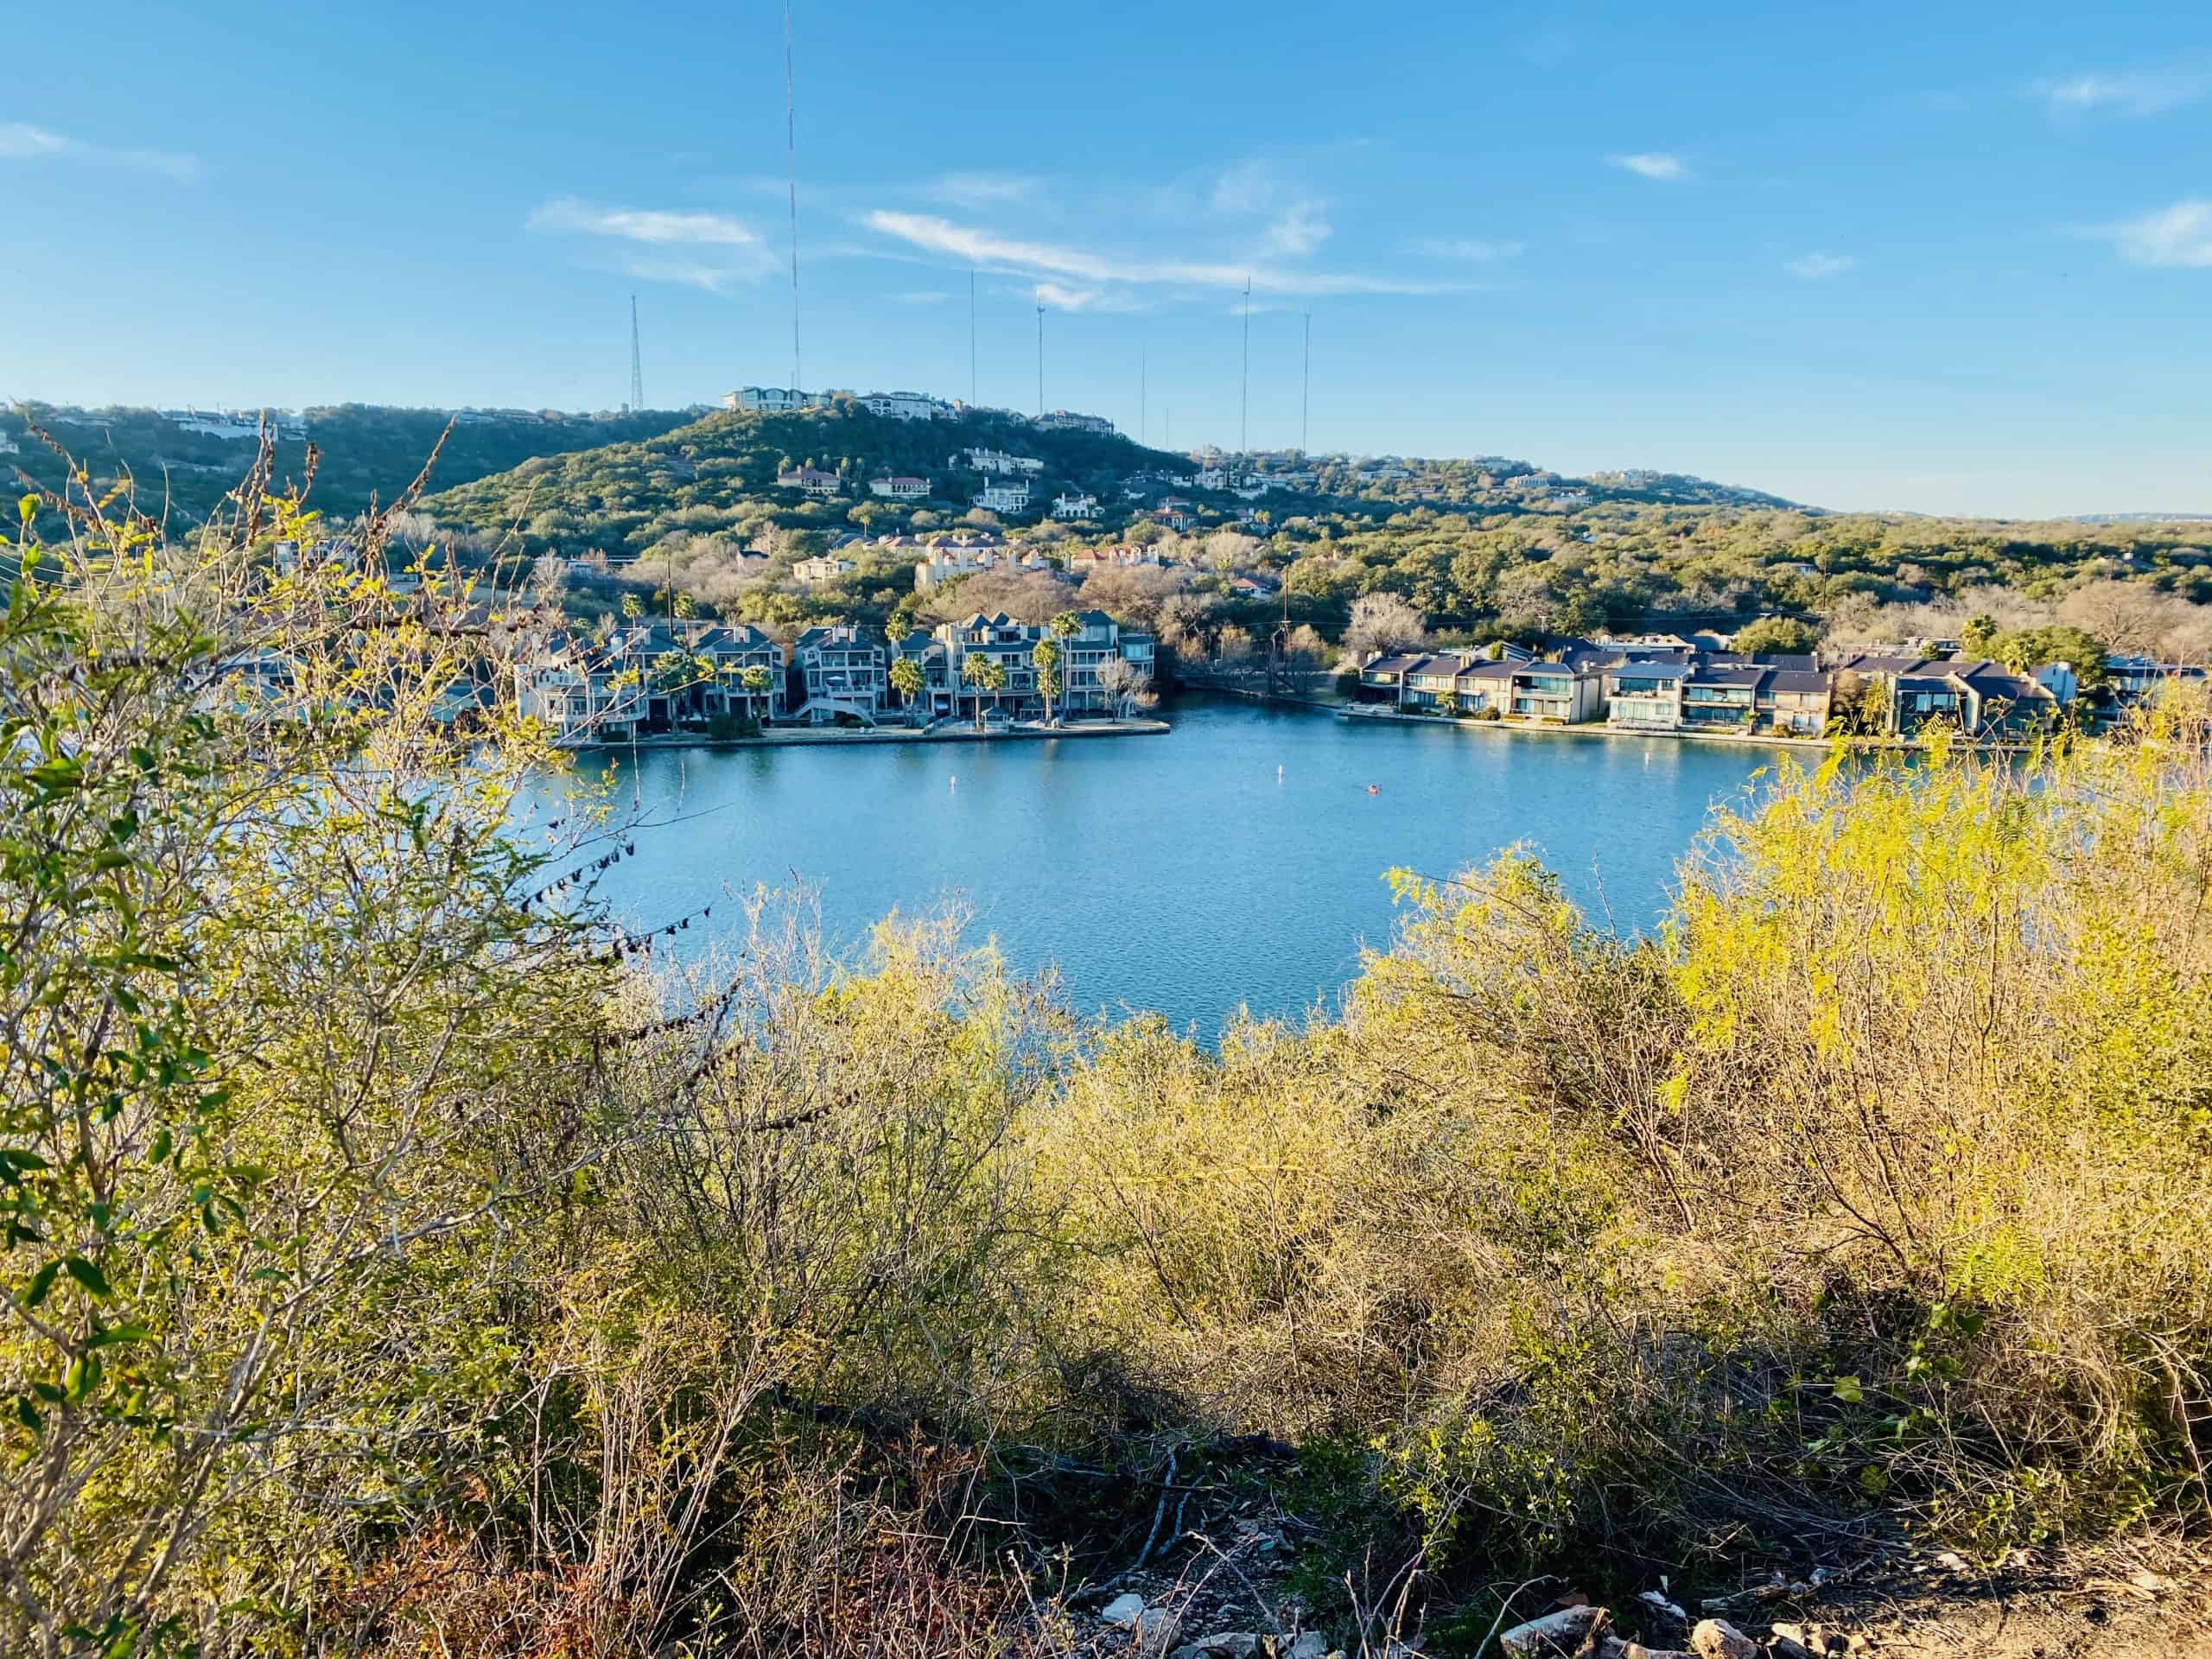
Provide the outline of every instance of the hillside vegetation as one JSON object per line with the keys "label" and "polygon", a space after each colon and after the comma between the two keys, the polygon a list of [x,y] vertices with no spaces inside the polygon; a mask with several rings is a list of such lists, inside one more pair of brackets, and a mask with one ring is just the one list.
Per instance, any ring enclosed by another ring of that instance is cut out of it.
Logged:
{"label": "hillside vegetation", "polygon": [[144,523],[27,501],[0,627],[0,1078],[1,1649],[35,1655],[168,1653],[1067,1655],[1102,1643],[1083,1592],[1143,1567],[1195,1584],[1242,1578],[1274,1615],[1378,1656],[1394,1634],[1434,1655],[1474,1652],[1510,1586],[1536,1573],[1688,1598],[1909,1533],[1992,1560],[2017,1547],[2207,1521],[2205,1402],[2212,1394],[2212,724],[2181,702],[2120,743],[2052,749],[2023,766],[1942,748],[1910,767],[1837,756],[1715,817],[1663,927],[1639,940],[1597,928],[1530,858],[1396,876],[1405,925],[1329,1020],[1235,1026],[1211,1052],[1151,1017],[1090,1023],[938,920],[887,921],[861,958],[826,957],[798,908],[760,894],[742,948],[685,977],[624,950],[590,895],[590,867],[625,840],[588,789],[549,821],[517,813],[524,779],[556,759],[495,704],[474,728],[443,719],[455,683],[499,683],[505,645],[458,585],[390,594],[377,525],[281,571],[257,550],[305,527],[250,487],[233,521],[181,544]]}
{"label": "hillside vegetation", "polygon": [[[88,471],[95,493],[103,493],[127,474],[137,481],[139,501],[150,512],[164,508],[179,524],[196,524],[219,511],[254,462],[254,442],[187,430],[156,410],[137,407],[69,411],[33,403],[0,414],[0,433],[16,440],[19,452],[2,457],[11,480],[20,472],[35,486],[58,491],[64,474],[62,459],[31,433],[34,425],[48,429]],[[305,435],[281,435],[276,447],[276,478],[302,481],[308,442],[321,452],[313,496],[324,512],[349,515],[363,512],[379,490],[386,500],[415,475],[454,416],[442,410],[352,404],[304,410]],[[695,418],[682,411],[646,411],[608,416],[486,410],[455,423],[438,456],[435,478],[445,486],[505,470],[533,457],[653,436]]]}
{"label": "hillside vegetation", "polygon": [[[540,460],[428,499],[424,508],[442,521],[479,531],[518,531],[523,551],[582,557],[596,550],[615,559],[644,557],[672,532],[733,530],[755,535],[777,520],[842,529],[880,521],[902,530],[914,508],[871,499],[867,482],[882,474],[932,480],[937,496],[922,508],[955,518],[967,512],[982,475],[947,463],[954,452],[975,446],[1042,461],[1045,470],[1031,480],[1035,510],[1041,513],[1058,490],[1088,490],[1118,502],[1122,480],[1145,470],[1188,470],[1188,461],[1115,435],[1038,429],[1025,422],[980,416],[953,421],[904,422],[844,404],[779,416],[721,412],[649,440]],[[775,485],[779,471],[804,467],[840,474],[843,496],[816,505]]]}

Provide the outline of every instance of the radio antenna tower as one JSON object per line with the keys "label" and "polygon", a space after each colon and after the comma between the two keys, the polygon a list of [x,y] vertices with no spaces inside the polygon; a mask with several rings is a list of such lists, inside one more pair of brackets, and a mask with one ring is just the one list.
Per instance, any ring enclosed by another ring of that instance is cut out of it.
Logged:
{"label": "radio antenna tower", "polygon": [[641,359],[636,297],[633,294],[631,297],[632,330],[632,354],[630,393],[632,413],[642,412],[643,404]]}
{"label": "radio antenna tower", "polygon": [[1036,301],[1038,331],[1038,414],[1040,420],[1044,413],[1044,337],[1045,304],[1040,295]]}
{"label": "radio antenna tower", "polygon": [[800,351],[799,314],[798,243],[796,184],[795,86],[793,73],[791,16],[790,0],[785,0],[784,22],[786,77],[787,134],[793,353],[792,388],[795,392],[803,386]]}
{"label": "radio antenna tower", "polygon": [[1148,442],[1147,393],[1148,347],[1141,346],[1140,373],[1140,445]]}
{"label": "radio antenna tower", "polygon": [[971,265],[970,279],[970,397],[969,401],[971,406],[976,404],[977,397],[976,362],[976,273]]}
{"label": "radio antenna tower", "polygon": [[1251,310],[1251,281],[1248,273],[1243,298],[1243,364],[1240,380],[1240,420],[1239,455],[1248,454],[1249,374],[1249,321]]}
{"label": "radio antenna tower", "polygon": [[1301,461],[1307,452],[1308,429],[1308,412],[1310,405],[1310,363],[1311,315],[1309,311],[1304,315],[1304,342],[1301,388],[1301,433],[1300,452]]}

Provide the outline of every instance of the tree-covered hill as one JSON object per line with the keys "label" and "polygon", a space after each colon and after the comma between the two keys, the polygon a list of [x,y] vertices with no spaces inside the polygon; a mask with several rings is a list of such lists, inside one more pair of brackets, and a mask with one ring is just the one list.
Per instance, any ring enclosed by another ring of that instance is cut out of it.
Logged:
{"label": "tree-covered hill", "polygon": [[[348,404],[310,409],[279,423],[276,459],[278,479],[302,480],[309,442],[320,451],[312,503],[326,513],[350,515],[363,511],[374,493],[387,500],[418,472],[452,422],[433,477],[433,487],[450,487],[541,456],[655,436],[696,418],[693,411],[669,410],[609,415],[509,410],[465,411]],[[142,506],[188,524],[206,518],[252,465],[256,442],[242,424],[217,419],[207,424],[235,427],[240,436],[194,429],[195,422],[149,408],[122,407],[92,410],[31,403],[0,412],[0,437],[16,444],[13,453],[0,448],[0,475],[26,474],[34,484],[54,491],[62,483],[64,463],[31,429],[41,427],[91,472],[95,489],[103,489],[127,471],[136,480]]]}
{"label": "tree-covered hill", "polygon": [[[424,505],[443,522],[481,531],[518,531],[528,553],[602,551],[616,560],[639,556],[673,530],[728,529],[741,519],[778,511],[791,523],[866,524],[879,517],[903,529],[912,508],[963,514],[984,481],[982,474],[947,464],[955,452],[977,447],[1040,461],[1044,469],[1030,479],[1035,511],[1043,511],[1059,491],[1089,492],[1117,504],[1122,480],[1141,472],[1188,472],[1185,458],[1144,448],[1120,435],[1039,428],[1017,418],[976,415],[954,421],[911,422],[876,416],[846,402],[831,407],[786,414],[716,413],[668,433],[563,455],[543,457],[432,497]],[[801,495],[776,485],[779,471],[809,467],[841,476],[843,493],[823,510],[803,514]],[[871,498],[868,480],[881,474],[927,478],[934,487],[927,502],[895,504]]]}

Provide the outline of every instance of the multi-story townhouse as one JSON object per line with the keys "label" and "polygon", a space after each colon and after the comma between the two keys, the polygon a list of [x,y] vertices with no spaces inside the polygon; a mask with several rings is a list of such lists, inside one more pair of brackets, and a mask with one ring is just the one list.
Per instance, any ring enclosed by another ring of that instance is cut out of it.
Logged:
{"label": "multi-story townhouse", "polygon": [[806,629],[798,636],[793,651],[793,673],[804,692],[795,717],[806,723],[824,724],[844,714],[875,722],[888,701],[887,670],[891,656],[884,637],[857,624],[848,622]]}

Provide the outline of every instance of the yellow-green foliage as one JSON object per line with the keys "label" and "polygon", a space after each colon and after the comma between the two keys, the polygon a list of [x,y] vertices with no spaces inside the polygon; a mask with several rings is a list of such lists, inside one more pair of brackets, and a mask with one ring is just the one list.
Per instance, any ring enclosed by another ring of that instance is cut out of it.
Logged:
{"label": "yellow-green foliage", "polygon": [[454,689],[497,682],[499,644],[471,625],[479,595],[439,575],[404,603],[383,590],[380,562],[323,550],[287,571],[262,555],[272,527],[313,540],[294,508],[182,549],[80,510],[56,575],[16,581],[0,629],[0,875],[11,932],[0,966],[0,1219],[7,1223],[0,1343],[0,1647],[35,1653],[336,1645],[618,1654],[690,1638],[728,1651],[972,1651],[1036,1622],[1006,1577],[1057,1471],[1094,1480],[1134,1446],[1259,1431],[1302,1440],[1433,1568],[1622,1547],[1689,1555],[1833,1517],[1929,1527],[1987,1545],[2206,1509],[2195,1417],[2212,1389],[2211,781],[2202,711],[2177,706],[2124,741],[1995,761],[1964,751],[1779,771],[1756,804],[1719,814],[1656,935],[1626,941],[1594,928],[1522,852],[1446,882],[1398,876],[1406,925],[1329,1021],[1239,1025],[1210,1053],[1152,1018],[1090,1027],[939,923],[887,925],[851,963],[763,899],[738,952],[683,982],[619,969],[599,929],[531,896],[582,851],[527,851],[509,817],[537,739],[495,713],[456,728]]}

